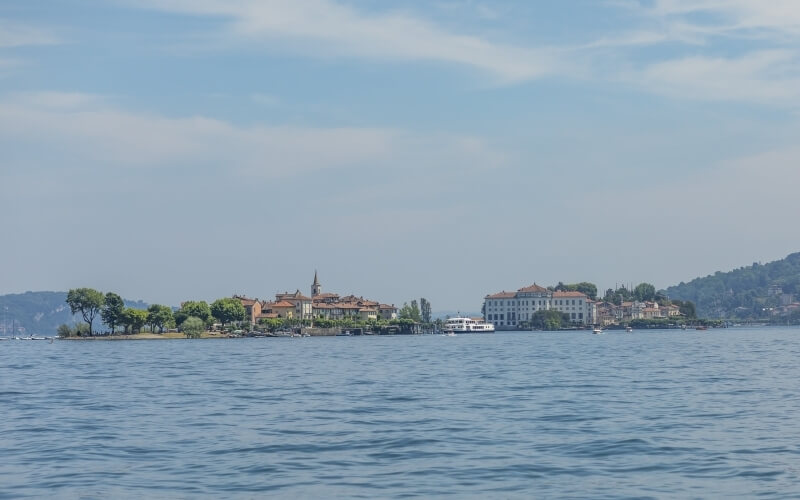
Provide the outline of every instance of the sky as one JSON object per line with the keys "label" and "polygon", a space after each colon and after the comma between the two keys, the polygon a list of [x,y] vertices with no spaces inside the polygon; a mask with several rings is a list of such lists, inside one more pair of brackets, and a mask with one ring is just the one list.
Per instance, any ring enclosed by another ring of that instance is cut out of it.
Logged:
{"label": "sky", "polygon": [[212,300],[238,293],[267,300],[278,291],[309,290],[316,269],[324,291],[361,295],[396,305],[425,296],[436,310],[479,311],[485,294],[536,284],[593,282],[602,290],[623,283],[650,282],[660,289],[715,272],[778,259],[800,249],[797,196],[800,177],[800,2],[794,0],[569,0],[543,3],[524,0],[61,0],[0,3],[0,294],[86,286],[153,303],[176,305],[185,300]]}

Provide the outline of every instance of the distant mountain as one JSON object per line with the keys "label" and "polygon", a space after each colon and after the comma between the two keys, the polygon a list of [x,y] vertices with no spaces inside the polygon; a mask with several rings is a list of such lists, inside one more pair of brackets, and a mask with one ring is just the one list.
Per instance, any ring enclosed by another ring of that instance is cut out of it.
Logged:
{"label": "distant mountain", "polygon": [[765,264],[753,263],[752,265],[727,272],[720,272],[667,288],[665,292],[672,299],[689,300],[696,304],[698,316],[712,318],[769,319],[797,314],[799,307],[791,305],[800,299],[800,253],[793,253],[783,259]]}
{"label": "distant mountain", "polygon": [[[66,302],[67,292],[26,292],[21,294],[10,294],[0,296],[0,335],[11,335],[12,330],[17,334],[42,334],[50,335],[55,334],[58,326],[62,324],[67,324],[71,325],[76,322],[82,322],[82,318],[78,315],[73,317]],[[125,301],[126,306],[145,310],[149,305],[141,301]],[[95,321],[96,328],[101,323],[98,317]]]}

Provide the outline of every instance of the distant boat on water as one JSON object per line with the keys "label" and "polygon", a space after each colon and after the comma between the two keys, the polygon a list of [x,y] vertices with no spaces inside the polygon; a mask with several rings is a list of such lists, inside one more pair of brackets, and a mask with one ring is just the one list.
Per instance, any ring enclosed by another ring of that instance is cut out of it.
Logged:
{"label": "distant boat on water", "polygon": [[446,334],[453,333],[490,333],[495,331],[494,324],[485,322],[481,319],[476,319],[464,317],[457,317],[448,319],[442,329]]}

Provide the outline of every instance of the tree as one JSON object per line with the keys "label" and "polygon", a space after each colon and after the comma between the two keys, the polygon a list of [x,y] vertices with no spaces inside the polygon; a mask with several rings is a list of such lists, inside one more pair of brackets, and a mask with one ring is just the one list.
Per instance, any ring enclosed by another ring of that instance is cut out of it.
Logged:
{"label": "tree", "polygon": [[199,318],[208,326],[212,320],[212,314],[209,305],[204,301],[187,301],[182,304],[181,309],[174,314],[176,323],[178,326],[186,319],[191,316]]}
{"label": "tree", "polygon": [[421,320],[421,312],[416,300],[412,300],[411,305],[411,319],[415,321],[416,322],[420,322]]}
{"label": "tree", "polygon": [[246,313],[245,309],[241,302],[237,299],[231,298],[223,298],[215,301],[210,305],[210,310],[213,317],[220,321],[223,327],[226,323],[234,321],[241,321],[245,319]]}
{"label": "tree", "polygon": [[687,318],[691,319],[695,319],[697,317],[695,304],[691,301],[687,301],[673,300],[672,303],[679,307],[679,311]]}
{"label": "tree", "polygon": [[412,315],[412,311],[408,303],[404,303],[402,307],[400,309],[398,313],[398,319],[411,319]]}
{"label": "tree", "polygon": [[201,319],[196,317],[190,316],[182,323],[181,328],[184,334],[188,338],[200,338],[202,334],[205,330],[205,322]]}
{"label": "tree", "polygon": [[431,305],[429,301],[424,298],[420,298],[420,307],[422,322],[427,323],[431,323]]}
{"label": "tree", "polygon": [[89,336],[92,336],[92,324],[95,317],[101,310],[104,303],[104,297],[102,293],[96,290],[89,288],[78,288],[76,289],[70,289],[67,295],[66,301],[70,307],[72,314],[80,312],[84,320],[89,326]]}
{"label": "tree", "polygon": [[569,286],[574,288],[574,290],[585,294],[589,299],[594,300],[597,298],[597,287],[595,284],[588,282],[582,282]]}
{"label": "tree", "polygon": [[146,321],[150,326],[153,333],[157,327],[160,333],[163,333],[164,328],[170,328],[174,323],[174,319],[172,309],[166,305],[152,304],[147,311],[147,319]]}
{"label": "tree", "polygon": [[[283,327],[284,325],[284,320],[280,318],[264,318],[259,321],[260,324],[267,328],[271,333]],[[321,323],[319,327],[325,327]],[[314,320],[317,321],[326,321],[324,320]]]}
{"label": "tree", "polygon": [[58,336],[61,338],[67,338],[71,336],[73,332],[71,328],[67,325],[65,324],[61,324],[57,329]]}
{"label": "tree", "polygon": [[100,314],[103,321],[111,330],[113,335],[115,332],[115,328],[120,325],[122,321],[122,317],[125,307],[123,299],[118,294],[111,292],[105,294],[104,305]]}
{"label": "tree", "polygon": [[641,283],[634,288],[633,296],[639,301],[651,301],[655,299],[656,291],[654,285],[647,283]]}
{"label": "tree", "polygon": [[531,328],[545,330],[560,330],[564,324],[569,324],[570,320],[568,314],[555,310],[539,310],[532,315],[530,322]]}
{"label": "tree", "polygon": [[125,327],[125,332],[137,333],[147,321],[148,314],[146,310],[130,308],[126,308],[123,312],[122,323]]}

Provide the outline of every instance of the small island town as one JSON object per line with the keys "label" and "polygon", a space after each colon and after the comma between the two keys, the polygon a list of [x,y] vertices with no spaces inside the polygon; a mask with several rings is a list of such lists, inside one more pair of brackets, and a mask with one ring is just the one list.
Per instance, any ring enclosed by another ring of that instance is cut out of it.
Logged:
{"label": "small island town", "polygon": [[[188,300],[175,307],[158,304],[127,306],[120,296],[112,292],[105,293],[89,288],[71,289],[67,295],[65,302],[71,313],[83,321],[60,324],[55,337],[27,331],[25,327],[6,320],[0,326],[0,335],[7,339],[132,339],[339,336],[480,333],[520,330],[524,331],[587,330],[600,334],[605,330],[623,330],[663,328],[702,329],[727,326],[729,322],[698,318],[694,304],[689,301],[671,300],[651,284],[643,283],[608,289],[601,299],[597,294],[597,287],[591,283],[563,284],[546,287],[535,283],[518,289],[487,294],[483,299],[480,315],[456,314],[433,317],[430,301],[424,298],[415,299],[400,306],[354,294],[345,295],[324,291],[316,270],[307,296],[301,290],[278,292],[269,300],[237,294],[211,302]],[[783,296],[786,308],[794,308],[793,297]]]}

